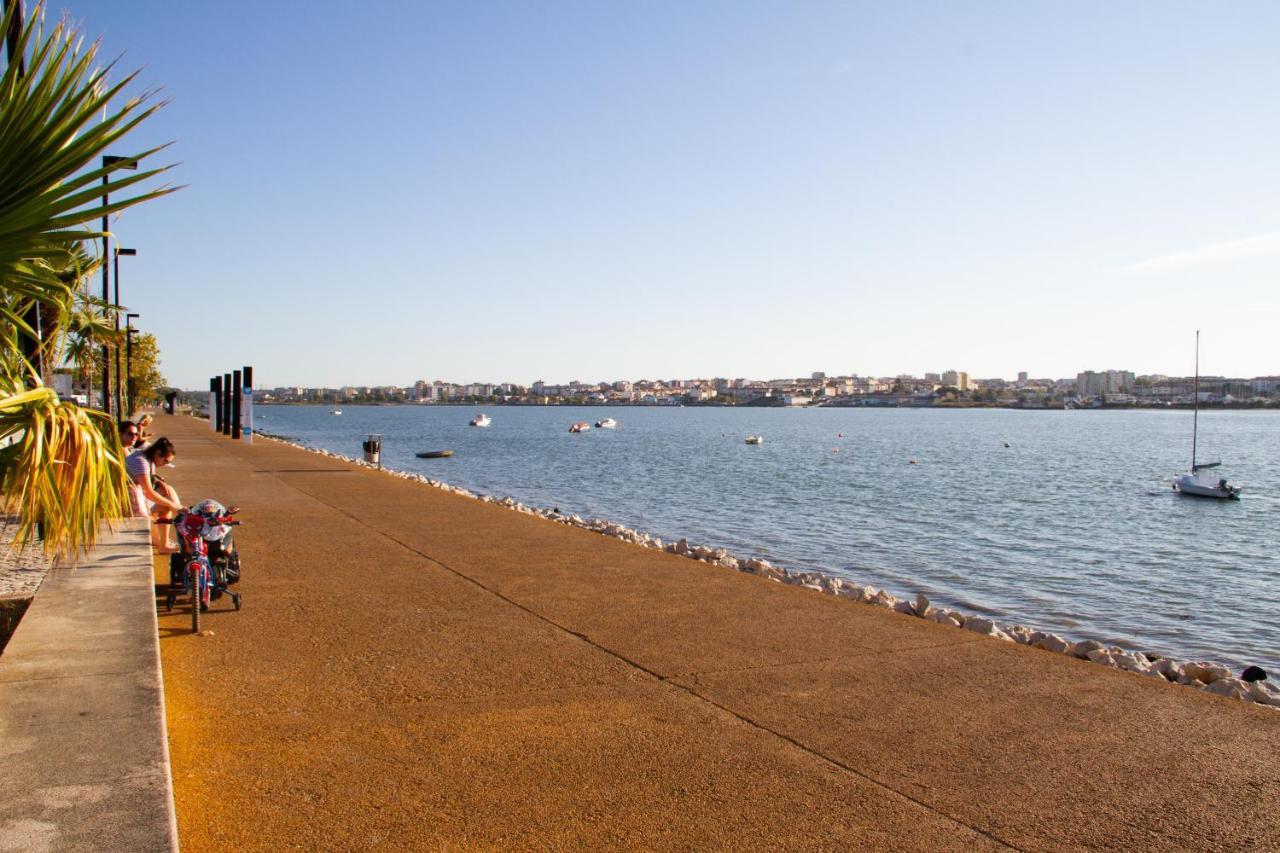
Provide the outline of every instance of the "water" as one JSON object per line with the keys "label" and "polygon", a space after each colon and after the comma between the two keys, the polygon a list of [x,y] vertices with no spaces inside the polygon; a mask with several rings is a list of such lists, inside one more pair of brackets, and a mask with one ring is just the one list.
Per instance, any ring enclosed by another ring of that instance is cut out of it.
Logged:
{"label": "water", "polygon": [[[457,407],[346,407],[338,418],[325,407],[259,406],[260,428],[306,444],[357,457],[366,433],[382,433],[384,466],[418,472],[476,491],[618,522],[662,537],[726,548],[736,556],[761,556],[787,568],[820,570],[906,596],[923,590],[935,603],[1040,629],[1193,659],[1280,669],[1280,626],[1274,604],[1280,596],[1280,413],[1211,411],[1200,416],[1200,460],[1222,459],[1226,474],[1247,489],[1241,502],[1220,502],[1172,493],[1171,477],[1189,463],[1191,418],[1188,412],[1116,411],[1028,412],[996,410],[489,407],[490,429],[467,426],[476,409]],[[617,418],[620,428],[570,435],[570,422]],[[418,460],[415,451],[453,448],[450,459]],[[764,445],[747,446],[743,437],[762,433]]]}

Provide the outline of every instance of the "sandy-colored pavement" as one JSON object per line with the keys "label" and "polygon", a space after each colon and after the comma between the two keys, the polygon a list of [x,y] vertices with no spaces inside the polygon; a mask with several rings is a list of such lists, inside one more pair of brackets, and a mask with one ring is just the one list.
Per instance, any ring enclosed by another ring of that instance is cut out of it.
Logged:
{"label": "sandy-colored pavement", "polygon": [[242,506],[243,610],[235,614],[224,599],[205,620],[213,635],[192,637],[186,611],[161,616],[162,652],[180,837],[185,850],[308,849],[1076,849],[1280,849],[1280,713],[635,546],[262,440],[250,448],[212,433],[204,421],[160,416],[156,432],[176,441],[179,467],[167,477],[189,503],[206,496]]}

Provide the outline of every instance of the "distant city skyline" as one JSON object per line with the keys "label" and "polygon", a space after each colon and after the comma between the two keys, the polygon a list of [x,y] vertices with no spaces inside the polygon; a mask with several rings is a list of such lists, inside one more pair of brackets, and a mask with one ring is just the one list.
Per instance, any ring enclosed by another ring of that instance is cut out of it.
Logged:
{"label": "distant city skyline", "polygon": [[1280,28],[1280,4],[1257,2],[1016,3],[666,3],[424,4],[390,0],[360,7],[319,0],[302,13],[292,4],[92,4],[61,0],[48,13],[70,12],[122,74],[142,67],[134,92],[157,86],[171,103],[119,148],[118,155],[166,142],[178,193],[129,211],[111,224],[120,244],[139,251],[120,267],[122,300],[158,338],[164,375],[175,385],[195,388],[228,365],[255,364],[261,384],[373,384],[421,374],[515,381],[594,376],[804,376],[816,369],[882,375],[964,369],[974,376],[1068,376],[1085,366],[1190,375],[1195,328],[1203,329],[1202,370],[1225,376],[1280,373],[1274,330],[1280,321],[1280,114],[1272,106],[1280,81],[1273,36]]}

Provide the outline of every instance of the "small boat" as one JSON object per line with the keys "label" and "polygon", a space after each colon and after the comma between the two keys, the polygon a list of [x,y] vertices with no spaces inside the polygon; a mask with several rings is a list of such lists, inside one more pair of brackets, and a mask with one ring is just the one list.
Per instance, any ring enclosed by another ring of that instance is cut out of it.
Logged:
{"label": "small boat", "polygon": [[1220,462],[1198,463],[1196,458],[1198,427],[1199,379],[1198,354],[1199,350],[1199,330],[1196,332],[1196,352],[1195,381],[1193,395],[1193,438],[1190,471],[1176,476],[1172,488],[1179,493],[1194,496],[1226,500],[1239,500],[1241,488],[1230,484],[1225,478],[1201,474],[1201,471],[1218,467]]}
{"label": "small boat", "polygon": [[341,415],[343,414],[341,409],[333,409],[330,411],[330,415]]}
{"label": "small boat", "polygon": [[745,443],[749,445],[759,445],[763,443],[763,438],[759,435],[750,435],[745,438]]}
{"label": "small boat", "polygon": [[615,429],[618,425],[616,420],[611,418],[605,418],[595,423],[595,428],[608,429]]}
{"label": "small boat", "polygon": [[450,457],[455,453],[451,450],[446,450],[442,450],[419,452],[415,454],[419,458],[445,458]]}
{"label": "small boat", "polygon": [[569,433],[581,433],[591,429],[591,424],[587,422],[574,422],[569,428]]}
{"label": "small boat", "polygon": [[482,413],[470,420],[469,425],[473,427],[487,427],[491,425],[491,418]]}

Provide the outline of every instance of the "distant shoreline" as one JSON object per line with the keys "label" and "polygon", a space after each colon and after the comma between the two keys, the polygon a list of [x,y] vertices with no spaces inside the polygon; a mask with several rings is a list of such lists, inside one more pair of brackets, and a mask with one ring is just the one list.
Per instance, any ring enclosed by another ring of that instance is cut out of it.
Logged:
{"label": "distant shoreline", "polygon": [[[664,404],[615,401],[603,402],[539,402],[490,400],[423,403],[400,401],[352,401],[348,402],[276,401],[254,400],[257,405],[329,408],[348,406],[437,408],[442,407],[478,408],[489,407],[560,407],[601,408],[616,407],[658,409],[680,408],[777,409],[883,409],[944,410],[989,409],[1036,412],[1047,411],[1192,411],[1195,407],[1190,404],[1135,405],[1129,404],[1106,404],[1098,406],[1023,406],[986,403],[972,404],[941,403],[937,404],[857,403],[833,403],[802,406],[790,406],[782,404],[762,404],[696,403]],[[1200,411],[1217,410],[1244,411],[1280,411],[1280,402],[1268,405],[1202,403],[1199,407]]]}

